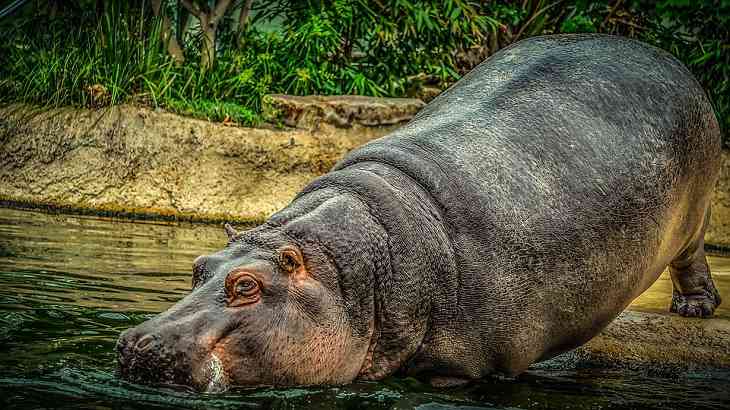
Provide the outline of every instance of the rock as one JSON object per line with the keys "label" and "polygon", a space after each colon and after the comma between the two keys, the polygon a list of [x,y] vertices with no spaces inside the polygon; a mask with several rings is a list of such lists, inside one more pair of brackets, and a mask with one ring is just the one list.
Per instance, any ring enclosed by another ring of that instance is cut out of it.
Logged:
{"label": "rock", "polygon": [[91,100],[91,104],[95,107],[101,107],[109,104],[111,96],[107,89],[104,85],[98,83],[86,87],[85,89]]}
{"label": "rock", "polygon": [[601,368],[626,369],[669,375],[680,372],[705,369],[730,369],[730,321],[720,318],[704,319],[684,318],[677,315],[642,312],[626,310],[597,336],[581,347],[549,360],[532,366],[537,369],[574,368],[596,367]]}
{"label": "rock", "polygon": [[443,90],[437,87],[424,86],[420,88],[417,92],[416,97],[426,102],[429,102],[438,96]]}
{"label": "rock", "polygon": [[320,123],[332,124],[338,127],[350,127],[355,124],[367,126],[376,126],[393,125],[409,121],[425,104],[422,100],[411,98],[382,98],[359,96],[307,96],[269,95],[264,98],[264,107],[265,117],[271,122],[281,122],[287,126],[308,129],[317,129]]}

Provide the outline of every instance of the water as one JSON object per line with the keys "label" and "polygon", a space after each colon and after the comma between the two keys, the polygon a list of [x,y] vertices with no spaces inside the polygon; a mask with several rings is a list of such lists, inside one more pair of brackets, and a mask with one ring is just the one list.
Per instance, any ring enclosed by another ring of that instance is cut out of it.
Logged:
{"label": "water", "polygon": [[[220,395],[202,395],[185,391],[133,385],[115,377],[114,344],[119,333],[164,310],[189,291],[191,261],[198,255],[218,249],[226,242],[222,229],[208,226],[138,223],[0,209],[0,409],[59,408],[129,409],[136,408],[202,408],[209,409],[270,408],[344,408],[449,409],[563,408],[586,409],[613,408],[730,408],[730,375],[726,372],[693,372],[665,378],[623,371],[592,369],[531,370],[516,380],[492,378],[462,388],[437,390],[409,378],[390,378],[381,382],[360,382],[348,386],[281,390],[239,390]],[[670,284],[665,276],[650,291],[634,303],[637,309],[664,311],[669,300]],[[711,262],[723,291],[730,290],[730,259],[713,258]],[[730,318],[730,296],[718,315]]]}

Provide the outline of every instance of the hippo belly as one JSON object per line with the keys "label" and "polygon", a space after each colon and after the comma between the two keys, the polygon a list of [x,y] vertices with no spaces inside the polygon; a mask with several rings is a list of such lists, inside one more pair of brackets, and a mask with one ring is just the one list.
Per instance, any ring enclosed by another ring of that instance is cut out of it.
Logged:
{"label": "hippo belly", "polygon": [[705,258],[703,236],[709,216],[709,199],[720,170],[720,135],[717,121],[705,94],[688,70],[666,52],[636,41],[613,36],[571,35],[529,38],[495,54],[426,106],[409,124],[350,153],[327,174],[313,181],[262,226],[240,233],[227,226],[229,241],[223,250],[194,261],[192,292],[169,310],[121,335],[117,346],[121,375],[133,381],[190,385],[201,390],[218,391],[231,386],[285,386],[347,383],[355,379],[379,379],[392,374],[411,374],[439,385],[470,380],[495,372],[517,374],[533,363],[580,345],[598,333],[669,266],[674,288],[670,310],[684,316],[707,317],[720,302]]}

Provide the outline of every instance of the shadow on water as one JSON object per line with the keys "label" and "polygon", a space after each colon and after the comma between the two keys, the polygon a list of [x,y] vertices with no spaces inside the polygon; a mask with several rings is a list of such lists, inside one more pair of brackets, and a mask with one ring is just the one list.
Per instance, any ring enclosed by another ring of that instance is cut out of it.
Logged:
{"label": "shadow on water", "polygon": [[[381,382],[359,382],[348,386],[293,389],[236,390],[217,395],[202,395],[182,390],[134,385],[115,377],[114,344],[120,332],[149,318],[168,307],[189,291],[191,262],[197,256],[224,246],[225,238],[222,229],[203,225],[138,223],[0,209],[0,409],[58,408],[188,408],[195,409],[298,408],[322,409],[337,408],[412,409],[532,408],[719,408],[730,405],[730,375],[726,372],[695,372],[669,378],[654,377],[646,374],[592,369],[531,370],[517,379],[490,378],[458,389],[436,390],[411,378],[390,378]],[[664,310],[672,287],[667,278],[662,278],[650,291],[635,302],[634,307],[643,310]],[[727,292],[730,288],[730,260],[713,258],[710,264],[720,269],[719,286]],[[730,317],[727,302],[721,316]]]}

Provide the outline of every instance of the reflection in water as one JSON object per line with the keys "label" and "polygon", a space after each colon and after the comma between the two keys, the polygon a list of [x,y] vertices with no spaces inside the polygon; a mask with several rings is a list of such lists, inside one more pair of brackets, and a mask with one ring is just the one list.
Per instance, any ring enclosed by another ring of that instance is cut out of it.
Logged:
{"label": "reflection in water", "polygon": [[[132,385],[115,377],[114,343],[120,332],[164,310],[189,291],[191,262],[196,256],[217,250],[226,243],[222,228],[187,224],[179,225],[123,222],[84,217],[54,216],[40,213],[0,209],[0,408],[145,408],[151,406],[161,408],[411,408],[428,409],[451,408],[659,408],[676,407],[717,408],[728,398],[730,375],[723,373],[686,374],[672,379],[654,378],[639,374],[591,369],[533,370],[516,380],[491,378],[460,389],[435,390],[412,379],[393,378],[377,383],[356,383],[351,386],[277,390],[234,391],[221,395],[200,395],[181,390]],[[650,290],[633,304],[631,308],[665,311],[669,302],[671,283],[665,275]],[[719,314],[730,319],[730,259],[712,258],[711,263],[726,301]]]}
{"label": "reflection in water", "polygon": [[54,303],[88,307],[103,307],[109,310],[127,312],[131,310],[157,312],[165,309],[190,290],[190,269],[193,259],[198,255],[216,250],[226,243],[222,229],[206,226],[192,226],[176,227],[151,223],[137,224],[118,222],[113,223],[85,217],[50,216],[24,212],[2,210],[0,217],[0,254],[3,259],[3,271],[13,272],[13,276],[4,278],[5,291],[10,295],[17,294],[19,303]]}

